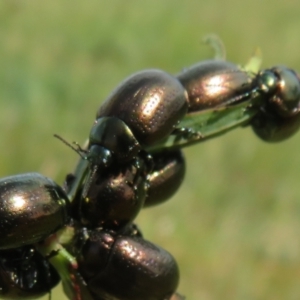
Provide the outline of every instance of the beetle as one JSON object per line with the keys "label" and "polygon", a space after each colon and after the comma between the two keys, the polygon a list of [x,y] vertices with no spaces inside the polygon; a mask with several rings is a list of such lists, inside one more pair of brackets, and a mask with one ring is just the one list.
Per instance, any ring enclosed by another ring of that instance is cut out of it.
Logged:
{"label": "beetle", "polygon": [[36,249],[35,244],[41,242],[50,235],[67,224],[70,220],[69,211],[69,201],[66,194],[60,186],[50,179],[37,173],[26,173],[0,179],[0,227],[1,231],[0,238],[0,298],[6,299],[25,298],[38,298],[51,291],[52,288],[57,285],[60,280],[60,276],[48,261],[47,257],[42,256]]}
{"label": "beetle", "polygon": [[85,197],[81,197],[80,191],[78,196],[72,203],[73,218],[79,220],[82,225],[92,228],[101,227],[113,229],[117,229],[124,226],[132,221],[137,215],[144,204],[148,189],[147,172],[144,162],[140,157],[137,157],[134,163],[130,162],[122,165],[114,164],[108,167],[105,173],[99,170],[90,180],[89,188]]}
{"label": "beetle", "polygon": [[89,230],[85,228],[81,228],[77,234],[74,242],[73,249],[74,254],[78,261],[79,271],[94,299],[105,299],[110,300],[114,299],[131,300],[146,299],[144,300],[167,299],[183,299],[178,295],[174,295],[179,281],[179,270],[176,262],[172,256],[166,251],[150,242],[143,239],[140,230],[134,225],[130,224],[121,231],[117,232],[109,230],[101,230],[97,229]]}
{"label": "beetle", "polygon": [[144,204],[143,208],[149,207],[160,204],[164,202],[170,198],[176,193],[184,179],[186,168],[185,159],[183,154],[181,150],[175,150],[171,151],[165,151],[152,154],[153,162],[153,167],[152,171],[148,175],[148,186],[147,195]]}
{"label": "beetle", "polygon": [[26,245],[34,244],[42,240],[62,227],[69,221],[69,201],[66,194],[59,185],[50,179],[37,173],[26,173],[3,178],[0,181],[0,250],[16,248]]}
{"label": "beetle", "polygon": [[260,72],[254,81],[260,94],[267,99],[259,108],[259,112],[250,123],[255,133],[262,139],[268,142],[278,142],[290,137],[296,132],[297,132],[300,126],[300,80],[299,76],[295,71],[282,66],[277,66]]}
{"label": "beetle", "polygon": [[31,245],[26,245],[18,248],[6,250],[0,250],[0,299],[30,299],[39,298],[50,292],[60,281],[60,277],[56,271],[46,258],[36,251],[35,247]]}
{"label": "beetle", "polygon": [[[134,163],[129,163],[121,165],[115,164],[107,168],[106,173],[99,172],[95,175],[90,183],[86,198],[82,198],[82,189],[76,192],[75,196],[70,196],[73,200],[71,204],[72,209],[72,217],[79,221],[84,226],[91,228],[102,227],[116,230],[121,227],[132,222],[139,212],[141,208],[156,205],[165,201],[175,194],[184,178],[185,170],[185,162],[183,153],[179,150],[163,152],[154,154],[151,158],[150,165],[143,156],[138,156]],[[68,195],[72,194],[73,183],[80,172],[75,170],[74,175],[69,174],[66,179],[64,186]]]}

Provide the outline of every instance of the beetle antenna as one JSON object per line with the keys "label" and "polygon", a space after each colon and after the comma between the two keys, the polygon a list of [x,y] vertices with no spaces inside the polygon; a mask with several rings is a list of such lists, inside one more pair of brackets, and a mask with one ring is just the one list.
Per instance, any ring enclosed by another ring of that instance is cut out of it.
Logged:
{"label": "beetle antenna", "polygon": [[80,146],[78,142],[74,141],[71,143],[74,144],[76,147],[78,151],[85,153],[87,153],[87,151]]}
{"label": "beetle antenna", "polygon": [[82,155],[82,151],[84,153],[86,153],[86,151],[80,147],[78,143],[76,142],[72,142],[78,147],[75,147],[60,136],[56,134],[54,134],[54,137],[58,139],[64,143],[66,145],[73,150],[78,154],[79,154],[82,159],[86,159],[86,157]]}

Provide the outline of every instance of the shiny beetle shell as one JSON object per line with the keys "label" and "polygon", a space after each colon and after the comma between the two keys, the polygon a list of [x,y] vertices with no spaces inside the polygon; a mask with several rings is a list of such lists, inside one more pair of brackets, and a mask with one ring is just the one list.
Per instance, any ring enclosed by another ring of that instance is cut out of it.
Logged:
{"label": "shiny beetle shell", "polygon": [[102,231],[94,231],[86,242],[78,258],[79,270],[87,284],[88,288],[96,299],[100,299],[113,300],[117,299],[128,300],[146,300],[169,299],[176,289],[179,281],[179,271],[175,260],[167,251],[145,240],[139,236],[129,236],[115,235],[111,233]]}
{"label": "shiny beetle shell", "polygon": [[51,291],[59,282],[60,278],[55,269],[50,265],[48,261],[31,246],[26,246],[18,248],[0,251],[0,299],[33,299],[42,297]]}
{"label": "shiny beetle shell", "polygon": [[298,131],[300,127],[300,114],[291,117],[285,118],[274,115],[270,115],[264,112],[259,112],[251,121],[251,125],[253,130],[256,134],[259,137],[263,140],[267,142],[279,142],[284,140],[290,137]]}
{"label": "shiny beetle shell", "polygon": [[142,146],[151,145],[168,136],[172,131],[180,119],[185,115],[188,105],[186,92],[178,80],[164,71],[154,69],[142,71],[131,76],[123,81],[112,93],[101,106],[98,111],[96,117],[98,119],[102,117],[109,116],[116,117],[124,121],[138,141]]}
{"label": "shiny beetle shell", "polygon": [[180,150],[169,152],[160,152],[153,154],[153,162],[154,168],[148,176],[148,180],[149,186],[144,206],[145,207],[156,205],[161,203],[167,200],[174,195],[179,188],[184,178],[185,172],[185,162],[183,154]]}
{"label": "shiny beetle shell", "polygon": [[0,180],[0,249],[16,248],[21,246],[35,243],[40,241],[66,224],[69,218],[67,211],[68,199],[61,187],[51,180],[37,173],[28,173],[4,178]]}
{"label": "shiny beetle shell", "polygon": [[261,71],[256,77],[254,82],[263,100],[264,100],[257,115],[251,121],[251,125],[255,133],[263,140],[269,142],[278,142],[288,138],[298,131],[300,124],[300,116],[299,112],[300,108],[300,80],[298,75],[294,71],[283,66],[277,66],[270,69]]}
{"label": "shiny beetle shell", "polygon": [[189,105],[189,112],[203,110],[220,106],[234,104],[234,103],[250,96],[252,90],[251,81],[251,77],[246,72],[241,70],[237,65],[226,61],[214,60],[207,60],[199,63],[185,70],[177,76],[177,77],[188,93]]}
{"label": "shiny beetle shell", "polygon": [[104,172],[96,173],[91,180],[88,191],[85,198],[82,198],[79,204],[79,213],[81,217],[81,221],[83,225],[94,228],[97,227],[102,227],[116,229],[125,225],[132,221],[137,215],[144,204],[147,188],[148,187],[146,175],[144,172],[144,164],[142,160],[138,159],[133,162],[123,165],[113,165]]}

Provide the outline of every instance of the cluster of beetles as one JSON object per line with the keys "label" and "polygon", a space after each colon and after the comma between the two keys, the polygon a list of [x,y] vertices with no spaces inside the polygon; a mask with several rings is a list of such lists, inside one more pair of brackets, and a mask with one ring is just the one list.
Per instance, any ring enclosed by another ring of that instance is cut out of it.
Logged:
{"label": "cluster of beetles", "polygon": [[256,134],[265,141],[274,142],[284,140],[297,131],[300,125],[300,76],[282,65],[260,71],[257,57],[253,57],[246,66],[242,67],[230,62],[218,59],[199,62],[175,76],[161,70],[151,69],[135,73],[123,81],[100,106],[86,144],[82,146],[76,143],[70,143],[60,136],[55,136],[80,156],[75,172],[68,174],[62,186],[38,173],[31,173],[12,176],[0,180],[0,299],[33,299],[48,294],[61,280],[67,297],[73,300],[180,300],[185,298],[176,292],[179,281],[179,268],[173,256],[165,250],[145,239],[134,220],[142,208],[160,204],[174,195],[184,178],[185,163],[181,148],[215,137],[239,126],[251,126]]}

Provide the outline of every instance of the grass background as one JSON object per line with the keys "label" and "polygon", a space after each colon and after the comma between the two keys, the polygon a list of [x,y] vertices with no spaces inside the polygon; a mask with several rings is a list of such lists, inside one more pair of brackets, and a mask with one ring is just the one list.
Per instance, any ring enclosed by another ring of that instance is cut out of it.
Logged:
{"label": "grass background", "polygon": [[[271,2],[267,0],[215,0],[205,1],[153,0],[69,1],[65,0],[39,1],[2,0],[0,4],[0,108],[1,148],[0,171],[2,177],[23,172],[37,171],[61,183],[66,173],[71,172],[77,160],[76,154],[52,137],[55,132],[69,140],[84,141],[89,133],[97,108],[113,88],[128,75],[145,68],[159,68],[174,74],[195,62],[212,57],[211,50],[199,42],[206,33],[216,33],[224,40],[228,54],[228,60],[241,64],[247,61],[256,46],[260,46],[264,54],[263,67],[284,64],[300,71],[300,16],[300,2],[295,0]],[[181,271],[180,292],[190,300],[265,300],[300,299],[300,194],[299,183],[300,173],[300,134],[281,144],[271,145],[259,140],[249,129],[240,129],[214,140],[186,149],[187,169],[186,179],[177,195],[166,204],[142,212],[137,220],[146,238],[169,250],[177,258]],[[58,288],[53,295],[53,299],[65,299]]]}

